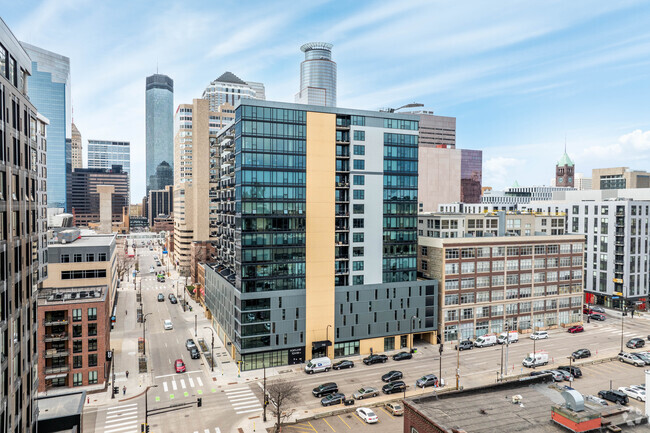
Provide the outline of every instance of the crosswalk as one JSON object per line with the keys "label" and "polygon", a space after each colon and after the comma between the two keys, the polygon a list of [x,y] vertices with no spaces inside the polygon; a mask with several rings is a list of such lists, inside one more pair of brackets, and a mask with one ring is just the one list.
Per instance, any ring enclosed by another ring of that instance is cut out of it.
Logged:
{"label": "crosswalk", "polygon": [[[209,429],[205,429],[201,432],[199,430],[193,432],[195,433],[211,433],[213,432]],[[221,433],[221,431],[218,427],[214,429],[214,433]]]}
{"label": "crosswalk", "polygon": [[104,422],[103,433],[136,433],[139,431],[138,412],[138,403],[133,403],[131,404],[125,404],[107,409],[106,413],[106,417]]}
{"label": "crosswalk", "polygon": [[230,403],[236,414],[241,414],[259,411],[263,409],[258,397],[256,395],[249,387],[237,388],[224,391]]}
{"label": "crosswalk", "polygon": [[[192,396],[201,395],[205,392],[204,383],[201,377],[195,376],[196,377],[188,376],[178,378],[174,377],[173,379],[164,381],[156,387],[158,390],[162,389],[165,398],[171,400],[181,397],[189,397],[193,392]],[[161,396],[155,396],[155,402],[161,401]],[[206,391],[215,392],[216,392],[216,389],[212,388]]]}

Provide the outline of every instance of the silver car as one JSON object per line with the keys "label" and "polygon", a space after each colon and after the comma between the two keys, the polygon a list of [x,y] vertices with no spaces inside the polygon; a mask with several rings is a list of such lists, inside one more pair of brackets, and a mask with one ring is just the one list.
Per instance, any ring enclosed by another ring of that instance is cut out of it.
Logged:
{"label": "silver car", "polygon": [[359,400],[370,397],[375,397],[377,396],[379,392],[377,389],[370,387],[363,387],[353,394],[353,398]]}
{"label": "silver car", "polygon": [[618,358],[621,362],[623,362],[635,365],[635,366],[640,367],[645,365],[645,361],[638,357],[634,354],[632,353],[628,353],[623,352],[619,353]]}
{"label": "silver car", "polygon": [[563,379],[569,381],[573,379],[573,377],[568,371],[560,370],[552,370],[552,372],[561,374]]}

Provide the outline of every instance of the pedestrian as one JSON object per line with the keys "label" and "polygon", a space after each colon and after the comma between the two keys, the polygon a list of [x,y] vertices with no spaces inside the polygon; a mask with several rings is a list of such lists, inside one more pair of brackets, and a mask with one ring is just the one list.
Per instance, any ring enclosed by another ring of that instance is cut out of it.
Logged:
{"label": "pedestrian", "polygon": [[129,373],[128,369],[125,373],[126,373],[126,377],[128,380]]}
{"label": "pedestrian", "polygon": [[123,386],[123,395],[125,395],[126,391],[126,386]]}
{"label": "pedestrian", "polygon": [[632,319],[634,316],[634,311],[636,310],[632,309],[631,314]]}

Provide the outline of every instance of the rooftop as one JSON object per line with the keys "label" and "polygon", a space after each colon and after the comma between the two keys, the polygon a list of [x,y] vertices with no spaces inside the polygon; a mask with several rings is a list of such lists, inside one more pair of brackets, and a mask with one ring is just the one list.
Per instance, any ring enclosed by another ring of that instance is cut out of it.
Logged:
{"label": "rooftop", "polygon": [[224,73],[219,77],[215,80],[214,79],[213,83],[219,82],[226,83],[230,83],[242,85],[249,85],[244,81],[242,80],[234,74],[228,71]]}
{"label": "rooftop", "polygon": [[574,164],[566,152],[565,152],[560,159],[557,164],[559,167],[568,166],[574,166]]}
{"label": "rooftop", "polygon": [[72,242],[66,243],[51,243],[47,246],[50,248],[66,248],[89,247],[97,247],[110,246],[115,243],[116,235],[114,234],[85,234],[82,232],[81,236]]}
{"label": "rooftop", "polygon": [[81,415],[86,395],[85,391],[77,392],[53,396],[41,397],[37,399],[38,403],[39,414],[38,417],[39,421],[72,416]]}
{"label": "rooftop", "polygon": [[93,302],[100,302],[104,300],[107,292],[107,285],[102,285],[100,286],[77,287],[67,288],[43,288],[38,291],[38,306],[41,307],[50,305],[71,304]]}

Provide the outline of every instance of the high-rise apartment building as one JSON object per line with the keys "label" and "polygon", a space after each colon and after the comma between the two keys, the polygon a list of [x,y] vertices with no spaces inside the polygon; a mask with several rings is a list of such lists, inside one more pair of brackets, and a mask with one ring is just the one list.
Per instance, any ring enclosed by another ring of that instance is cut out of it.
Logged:
{"label": "high-rise apartment building", "polygon": [[173,186],[169,185],[163,190],[150,190],[147,199],[147,208],[145,212],[149,222],[149,226],[153,227],[156,218],[162,216],[170,217],[173,212]]}
{"label": "high-rise apartment building", "polygon": [[209,84],[203,92],[202,98],[209,101],[209,110],[216,112],[222,104],[228,104],[235,106],[241,98],[265,99],[265,88],[263,83],[255,82],[247,82],[241,79],[234,74],[227,71]]}
{"label": "high-rise apartment building", "polygon": [[37,345],[36,301],[40,285],[47,276],[46,253],[46,199],[45,158],[46,143],[47,119],[39,114],[27,89],[32,71],[32,60],[2,19],[0,19],[0,242],[0,352],[0,432],[36,432],[38,409],[35,400],[39,384],[39,376],[36,369],[39,356]]}
{"label": "high-rise apartment building", "polygon": [[217,136],[216,215],[209,220],[217,234],[218,262],[205,266],[205,297],[217,333],[244,370],[301,362],[317,356],[341,356],[394,350],[408,346],[414,336],[435,343],[437,326],[437,282],[417,279],[418,116],[243,99],[236,109],[234,125],[223,129]]}
{"label": "high-rise apartment building", "polygon": [[121,141],[99,140],[88,139],[88,168],[93,169],[112,169],[113,166],[120,165],[123,171],[130,175],[130,142]]}
{"label": "high-rise apartment building", "polygon": [[129,206],[129,175],[122,170],[120,166],[114,166],[110,169],[97,169],[89,168],[76,170],[72,173],[68,188],[68,200],[70,211],[74,216],[75,226],[87,226],[92,223],[98,223],[100,219],[100,195],[98,191],[98,186],[105,185],[112,185],[116,188],[111,195],[112,199],[112,223],[119,223],[123,221],[123,209]]}
{"label": "high-rise apartment building", "polygon": [[173,184],[173,174],[174,152],[173,114],[174,110],[173,101],[173,81],[170,77],[160,74],[155,74],[146,78],[146,174],[147,190],[163,190],[165,186]]}
{"label": "high-rise apartment building", "polygon": [[312,42],[301,45],[301,49],[305,54],[305,60],[301,62],[300,75],[300,90],[295,96],[295,102],[302,104],[336,107],[337,77],[337,65],[332,59],[332,44],[323,42]]}
{"label": "high-rise apartment building", "polygon": [[71,152],[71,164],[72,170],[77,169],[83,168],[83,150],[82,137],[79,131],[74,123],[72,123],[71,128],[71,138],[67,138],[69,141]]}
{"label": "high-rise apartment building", "polygon": [[66,201],[67,180],[72,168],[70,142],[65,141],[71,132],[71,94],[70,63],[69,58],[26,43],[21,41],[22,46],[30,57],[32,62],[32,72],[28,79],[28,93],[30,100],[39,112],[49,120],[47,146],[47,181],[48,207],[67,208]]}
{"label": "high-rise apartment building", "polygon": [[575,184],[575,167],[573,162],[568,155],[565,151],[561,158],[556,165],[556,173],[555,182],[556,186],[561,187],[569,187],[573,188]]}
{"label": "high-rise apartment building", "polygon": [[596,190],[619,189],[650,188],[650,174],[646,171],[636,170],[632,170],[627,167],[614,167],[614,168],[592,169],[592,189]]}

